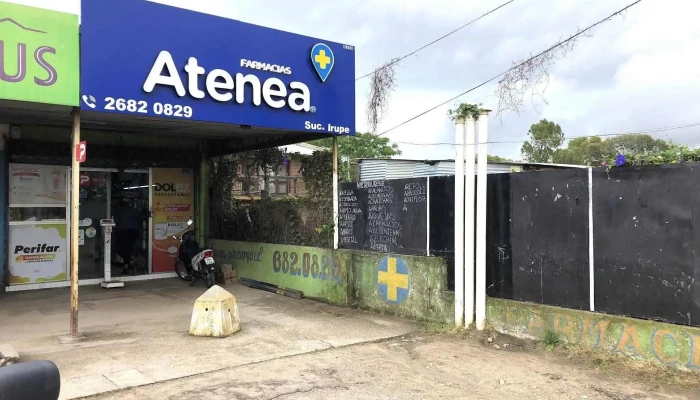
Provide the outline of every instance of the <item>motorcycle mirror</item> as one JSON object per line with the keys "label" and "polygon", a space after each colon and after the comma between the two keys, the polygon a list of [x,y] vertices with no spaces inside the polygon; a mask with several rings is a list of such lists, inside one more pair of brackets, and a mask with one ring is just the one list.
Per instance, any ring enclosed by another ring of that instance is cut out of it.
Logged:
{"label": "motorcycle mirror", "polygon": [[187,225],[190,226],[194,223],[193,222],[190,218],[187,222]]}

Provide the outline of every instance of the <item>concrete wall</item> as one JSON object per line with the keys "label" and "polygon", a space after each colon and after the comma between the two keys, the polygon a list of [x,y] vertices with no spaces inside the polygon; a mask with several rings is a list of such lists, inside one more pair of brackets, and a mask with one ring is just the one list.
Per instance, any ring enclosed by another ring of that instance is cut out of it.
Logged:
{"label": "concrete wall", "polygon": [[349,279],[352,284],[349,288],[349,302],[351,306],[422,320],[446,323],[454,319],[454,296],[452,292],[447,292],[447,270],[444,258],[415,256],[403,256],[357,251],[350,251],[354,257]]}
{"label": "concrete wall", "polygon": [[219,264],[231,264],[236,270],[240,278],[246,278],[273,284],[301,291],[307,297],[335,304],[347,305],[347,272],[351,257],[351,253],[318,248],[271,244],[214,240],[210,240],[206,243],[215,250],[215,258]]}
{"label": "concrete wall", "polygon": [[215,257],[219,264],[232,264],[241,278],[248,278],[302,291],[306,297],[335,304],[355,307],[422,320],[448,322],[453,318],[454,296],[446,292],[447,270],[444,259],[432,257],[399,256],[348,250],[334,250],[309,247],[216,240],[209,240],[208,244],[215,250]]}
{"label": "concrete wall", "polygon": [[489,298],[487,305],[487,316],[489,324],[499,332],[523,338],[542,339],[548,330],[556,332],[563,341],[578,344],[589,348],[605,350],[638,359],[650,361],[681,369],[700,370],[700,329],[691,327],[568,309],[540,305],[501,299]]}

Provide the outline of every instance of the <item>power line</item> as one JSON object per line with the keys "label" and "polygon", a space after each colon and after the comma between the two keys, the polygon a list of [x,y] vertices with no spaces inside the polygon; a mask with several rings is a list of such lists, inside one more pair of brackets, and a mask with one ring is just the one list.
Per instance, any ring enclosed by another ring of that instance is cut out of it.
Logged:
{"label": "power line", "polygon": [[498,10],[515,1],[516,0],[510,0],[474,19],[463,25],[444,35],[421,47],[407,54],[396,59],[385,65],[357,78],[356,77],[356,82],[371,75],[377,72],[387,68],[424,49],[444,39],[462,29],[472,24],[494,12]]}
{"label": "power line", "polygon": [[511,71],[556,48],[565,44],[600,24],[609,20],[617,15],[622,13],[633,6],[641,2],[643,0],[638,0],[604,18],[584,29],[580,30],[566,39],[557,43],[543,51],[512,67],[505,71],[500,73],[485,81],[429,109],[377,135],[381,136],[410,122],[444,105],[497,79]]}
{"label": "power line", "polygon": [[[681,125],[655,128],[644,130],[605,134],[576,136],[569,138],[565,138],[565,140],[569,140],[582,138],[603,137],[615,137],[642,134],[655,133],[681,129],[700,126],[700,122],[692,123]],[[444,142],[422,143],[414,142],[392,141],[390,142],[396,144],[423,146],[454,146],[458,144],[452,142]],[[486,144],[520,144],[524,142],[524,140],[520,140],[516,141],[487,141]],[[558,141],[558,139],[542,139],[541,142],[554,141]],[[474,147],[480,143],[473,143]]]}

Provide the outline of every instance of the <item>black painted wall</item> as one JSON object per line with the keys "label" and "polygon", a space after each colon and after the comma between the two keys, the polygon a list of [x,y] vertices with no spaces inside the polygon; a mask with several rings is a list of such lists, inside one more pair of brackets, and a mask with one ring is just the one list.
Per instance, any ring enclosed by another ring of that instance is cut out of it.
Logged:
{"label": "black painted wall", "polygon": [[[487,210],[487,292],[488,296],[582,309],[589,309],[588,215],[588,174],[586,169],[557,170],[488,175]],[[449,263],[449,288],[454,289],[454,176],[430,178],[430,210],[431,220],[430,233],[431,255],[447,257]]]}
{"label": "black painted wall", "polygon": [[[487,287],[489,296],[512,299],[512,273],[510,235],[510,174],[489,174],[487,182]],[[454,291],[454,194],[455,180],[454,176],[430,177],[430,255],[446,257],[448,270],[448,288]]]}
{"label": "black painted wall", "polygon": [[513,299],[577,309],[589,309],[589,291],[588,222],[589,218],[588,169],[570,169],[511,174],[512,217]]}
{"label": "black painted wall", "polygon": [[602,312],[700,326],[700,289],[697,282],[700,275],[694,244],[699,240],[697,219],[700,214],[700,200],[696,197],[700,192],[700,169],[698,164],[671,164],[673,165],[614,168],[609,172],[595,171],[593,177],[594,192],[595,310]]}
{"label": "black painted wall", "polygon": [[438,176],[429,178],[429,198],[430,202],[429,206],[430,222],[429,230],[430,256],[445,257],[448,274],[448,290],[454,290],[454,202],[455,176]]}
{"label": "black painted wall", "polygon": [[512,224],[512,203],[511,190],[512,174],[489,174],[487,182],[487,253],[486,257],[487,273],[487,296],[509,299],[513,299],[513,281]]}
{"label": "black painted wall", "polygon": [[[593,170],[594,284],[595,311],[605,313],[700,326],[700,260],[695,254],[695,243],[700,247],[700,163],[657,166],[625,167]],[[587,169],[561,169],[557,170],[488,175],[487,225],[487,294],[491,296],[584,310],[590,308],[589,243],[589,185]],[[454,176],[430,177],[430,255],[446,257],[449,267],[449,288],[454,290]]]}

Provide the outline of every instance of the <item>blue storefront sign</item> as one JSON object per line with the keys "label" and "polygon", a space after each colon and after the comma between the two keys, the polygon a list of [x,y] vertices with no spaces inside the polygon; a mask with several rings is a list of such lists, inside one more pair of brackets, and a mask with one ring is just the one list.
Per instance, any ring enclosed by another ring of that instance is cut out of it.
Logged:
{"label": "blue storefront sign", "polygon": [[142,0],[82,0],[81,52],[81,109],[87,112],[103,112],[145,117],[167,118],[334,134],[355,134],[355,52],[352,46],[322,40]]}

